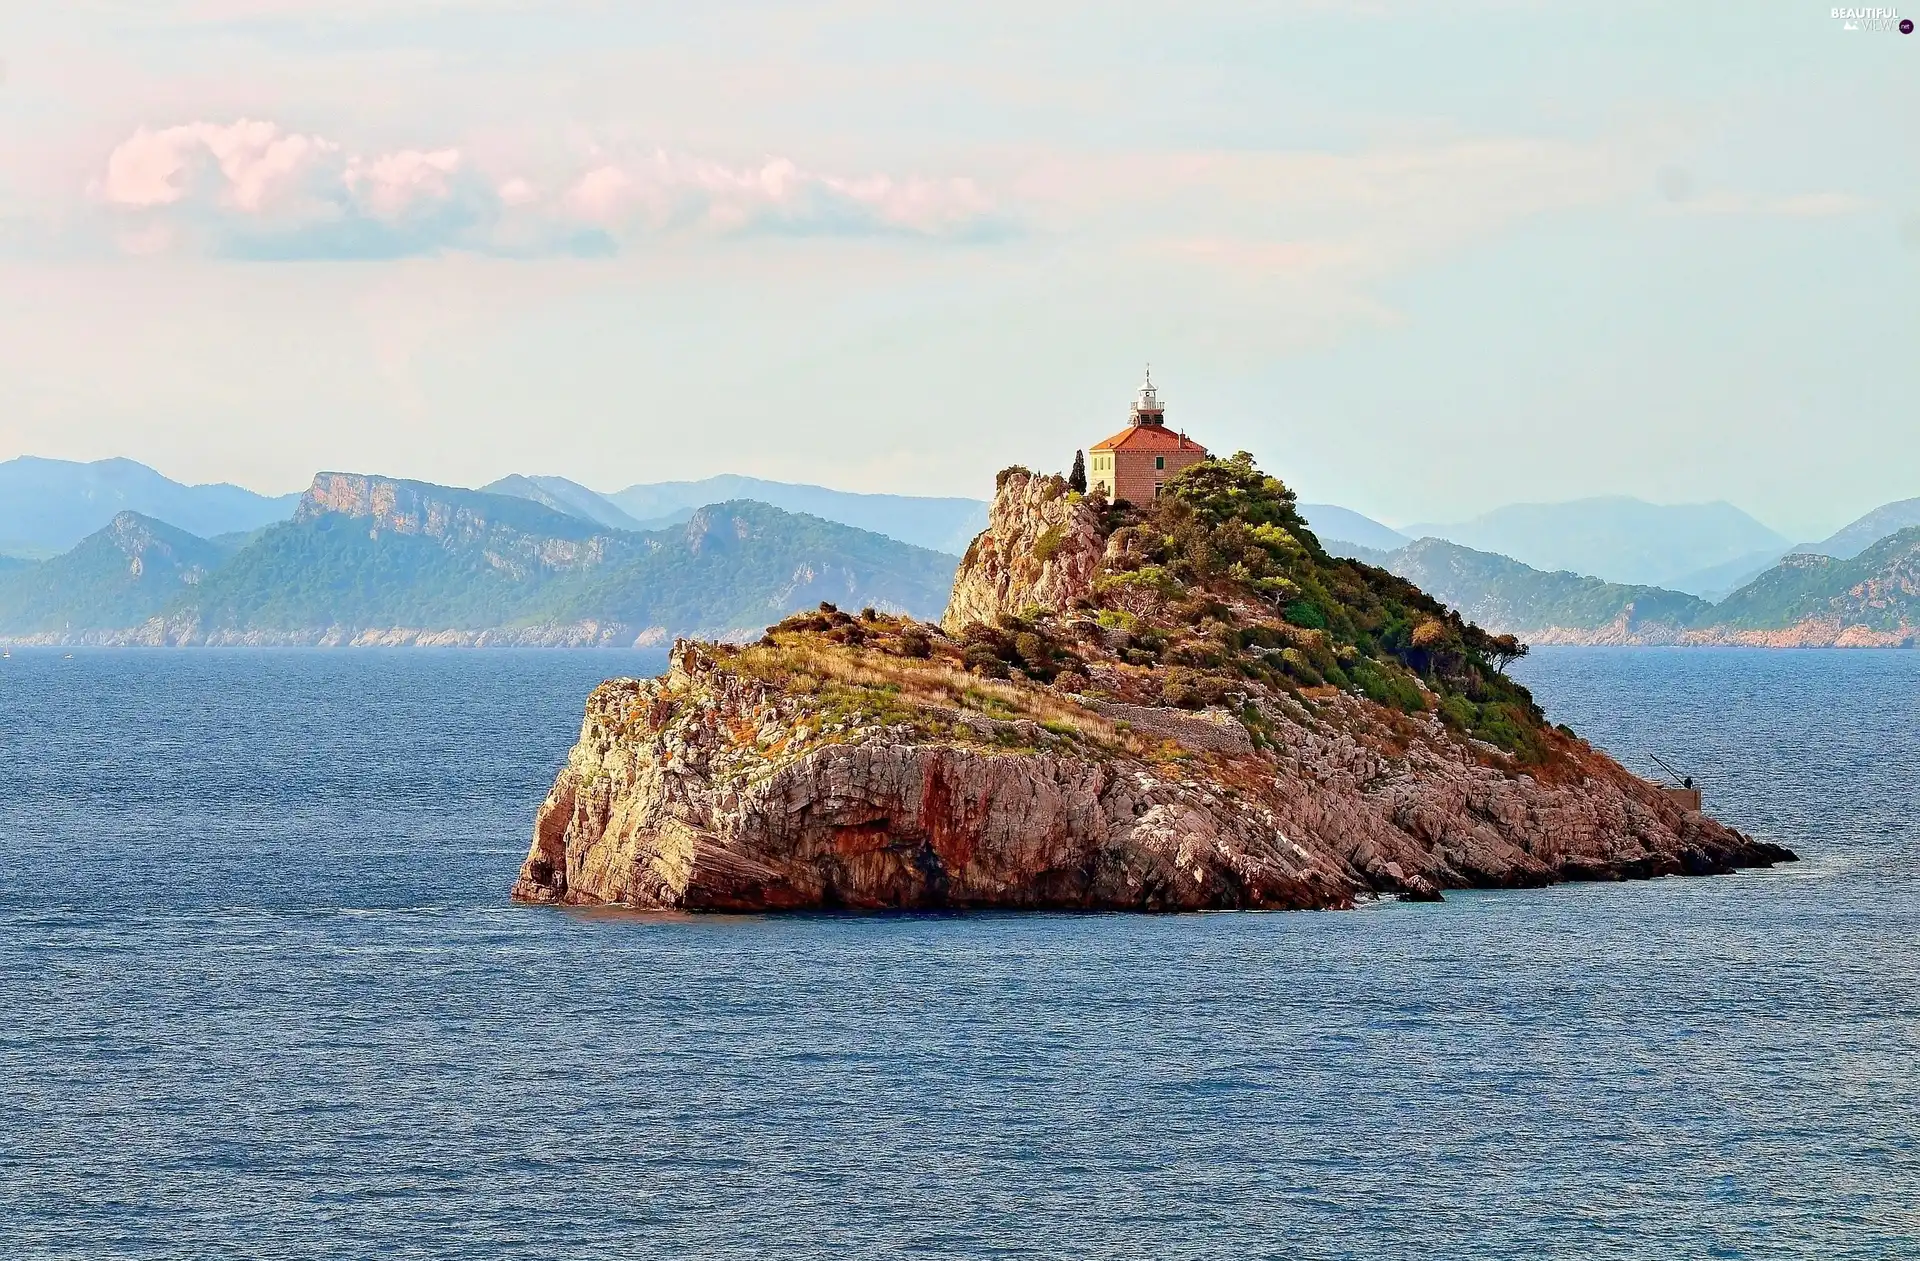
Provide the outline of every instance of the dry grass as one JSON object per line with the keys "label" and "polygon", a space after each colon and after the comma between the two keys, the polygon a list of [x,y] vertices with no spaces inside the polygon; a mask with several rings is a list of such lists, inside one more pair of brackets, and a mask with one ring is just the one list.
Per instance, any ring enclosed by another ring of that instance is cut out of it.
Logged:
{"label": "dry grass", "polygon": [[1139,737],[1065,696],[1039,684],[996,680],[965,671],[944,649],[925,659],[895,656],[868,648],[847,648],[804,633],[782,634],[770,645],[764,643],[736,650],[727,661],[732,668],[792,692],[818,694],[823,708],[844,709],[852,703],[878,722],[923,720],[942,711],[962,710],[1000,721],[1031,721],[1052,732],[1098,746],[1145,755],[1151,749]]}

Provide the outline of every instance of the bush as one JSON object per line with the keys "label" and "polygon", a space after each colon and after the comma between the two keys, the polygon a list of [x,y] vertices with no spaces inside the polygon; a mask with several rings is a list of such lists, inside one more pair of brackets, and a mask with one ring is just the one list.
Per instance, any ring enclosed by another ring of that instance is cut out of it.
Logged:
{"label": "bush", "polygon": [[1013,647],[1016,657],[1029,674],[1042,675],[1051,674],[1053,653],[1049,644],[1036,632],[1024,632],[1014,636]]}
{"label": "bush", "polygon": [[1168,682],[1163,689],[1163,698],[1167,704],[1184,709],[1199,709],[1204,707],[1205,703],[1204,697],[1199,689],[1188,683],[1176,682]]}
{"label": "bush", "polygon": [[902,656],[922,659],[930,657],[932,650],[932,641],[926,633],[916,628],[910,628],[901,632],[898,638],[898,650]]}
{"label": "bush", "polygon": [[1303,599],[1294,601],[1285,608],[1283,615],[1287,621],[1295,625],[1311,629],[1327,629],[1328,623],[1325,614],[1312,602]]}
{"label": "bush", "polygon": [[963,652],[963,663],[969,670],[987,677],[1002,679],[1009,677],[1009,665],[986,644],[976,642],[967,646]]}

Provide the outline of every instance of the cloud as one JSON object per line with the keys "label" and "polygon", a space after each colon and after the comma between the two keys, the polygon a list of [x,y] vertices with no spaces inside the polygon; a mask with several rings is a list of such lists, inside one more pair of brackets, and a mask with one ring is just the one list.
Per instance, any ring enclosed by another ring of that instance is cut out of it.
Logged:
{"label": "cloud", "polygon": [[602,163],[583,173],[566,191],[561,203],[572,216],[612,232],[666,232],[695,229],[724,233],[763,232],[806,235],[879,234],[949,238],[989,235],[1001,226],[991,202],[970,179],[897,179],[884,175],[848,178],[807,171],[785,158],[773,158],[756,168],[735,168],[658,151],[639,159]]}
{"label": "cloud", "polygon": [[1696,191],[1692,175],[1683,168],[1665,167],[1656,174],[1656,186],[1661,196],[1671,209],[1678,213],[1714,215],[1756,215],[1804,219],[1844,216],[1877,209],[1879,202],[1847,192],[1833,191],[1787,195],[1764,195],[1727,190]]}
{"label": "cloud", "polygon": [[111,221],[116,241],[129,253],[188,252],[230,257],[326,258],[407,256],[452,251],[534,255],[610,253],[639,238],[676,235],[737,236],[749,234],[887,236],[933,240],[979,239],[1009,230],[991,199],[972,180],[903,178],[880,174],[851,177],[810,171],[785,158],[771,158],[756,167],[737,167],[660,150],[637,155],[595,152],[546,185],[521,173],[484,170],[460,148],[404,149],[365,157],[326,137],[287,131],[270,121],[243,119],[230,123],[195,122],[158,130],[140,129],[114,148],[90,191]]}

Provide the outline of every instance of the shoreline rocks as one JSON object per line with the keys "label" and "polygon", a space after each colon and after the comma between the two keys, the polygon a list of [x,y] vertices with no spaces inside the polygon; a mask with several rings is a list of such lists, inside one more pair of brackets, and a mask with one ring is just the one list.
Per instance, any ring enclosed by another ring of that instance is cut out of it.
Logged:
{"label": "shoreline rocks", "polygon": [[1793,855],[1677,805],[1602,754],[1563,736],[1566,763],[1551,782],[1495,767],[1436,723],[1407,731],[1354,697],[1323,697],[1318,715],[1266,706],[1269,749],[1235,755],[1166,741],[1155,758],[1103,752],[1030,723],[1030,733],[955,727],[940,740],[898,725],[831,731],[803,701],[729,668],[725,651],[679,641],[663,680],[610,680],[591,696],[580,737],[537,818],[533,844],[512,891],[516,901],[710,911],[976,908],[1157,911],[1346,908],[1373,894],[1432,900],[1448,889],[1716,873],[1792,860]]}

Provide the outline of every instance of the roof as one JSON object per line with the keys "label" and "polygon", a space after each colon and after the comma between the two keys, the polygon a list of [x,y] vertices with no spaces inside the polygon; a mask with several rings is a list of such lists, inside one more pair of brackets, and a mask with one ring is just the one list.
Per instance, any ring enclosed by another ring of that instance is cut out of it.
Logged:
{"label": "roof", "polygon": [[1207,450],[1196,442],[1162,425],[1131,425],[1126,429],[1093,445],[1089,450],[1176,450],[1196,452],[1204,456]]}

